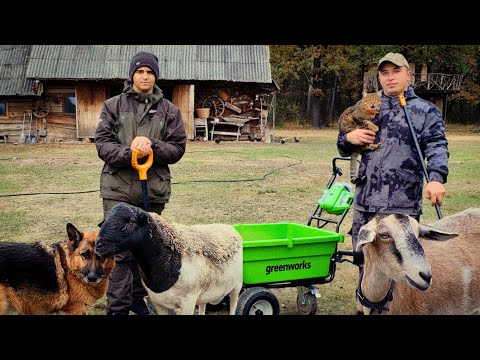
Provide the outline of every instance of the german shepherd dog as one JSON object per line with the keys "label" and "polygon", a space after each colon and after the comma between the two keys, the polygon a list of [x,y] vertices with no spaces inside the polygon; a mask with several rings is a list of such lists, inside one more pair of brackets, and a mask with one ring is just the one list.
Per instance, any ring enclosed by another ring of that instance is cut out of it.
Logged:
{"label": "german shepherd dog", "polygon": [[33,315],[42,314],[85,315],[88,307],[92,305],[106,293],[108,282],[108,277],[115,264],[113,257],[103,259],[99,259],[94,251],[94,247],[98,231],[81,232],[73,225],[68,223],[66,227],[68,238],[52,244],[41,242],[28,243],[0,242],[0,314],[12,313]]}

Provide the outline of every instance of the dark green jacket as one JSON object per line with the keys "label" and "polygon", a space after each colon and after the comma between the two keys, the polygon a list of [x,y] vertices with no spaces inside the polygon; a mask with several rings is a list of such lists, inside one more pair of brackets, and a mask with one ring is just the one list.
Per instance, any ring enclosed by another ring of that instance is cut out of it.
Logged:
{"label": "dark green jacket", "polygon": [[184,155],[186,146],[186,135],[180,110],[172,103],[164,98],[161,89],[155,85],[153,94],[147,95],[135,92],[132,88],[130,80],[126,80],[124,89],[122,93],[105,101],[95,135],[95,144],[99,158],[105,162],[100,179],[100,197],[135,204],[143,204],[142,188],[137,171],[132,168],[130,144],[136,136],[147,136],[151,141],[154,154],[154,163],[147,173],[147,184],[150,203],[168,203],[171,191],[169,164],[173,164],[179,161]]}

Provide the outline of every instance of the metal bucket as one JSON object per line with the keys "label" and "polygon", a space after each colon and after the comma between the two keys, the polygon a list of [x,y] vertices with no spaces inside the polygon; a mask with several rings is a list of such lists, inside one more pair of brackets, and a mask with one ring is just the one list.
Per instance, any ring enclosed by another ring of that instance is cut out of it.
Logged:
{"label": "metal bucket", "polygon": [[25,139],[25,143],[37,143],[38,140],[36,136],[32,135],[27,135]]}

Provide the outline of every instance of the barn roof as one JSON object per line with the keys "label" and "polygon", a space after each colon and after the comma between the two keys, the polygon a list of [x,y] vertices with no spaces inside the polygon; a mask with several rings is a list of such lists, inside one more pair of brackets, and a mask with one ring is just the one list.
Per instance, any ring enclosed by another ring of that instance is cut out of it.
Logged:
{"label": "barn roof", "polygon": [[33,79],[28,79],[26,76],[27,65],[32,45],[0,45],[0,95],[8,96],[23,95],[34,95],[32,88]]}
{"label": "barn roof", "polygon": [[272,84],[269,47],[265,45],[0,45],[0,95],[6,96],[13,95],[34,95],[31,89],[33,80],[101,80],[124,79],[128,78],[129,60],[137,51],[147,51],[156,54],[159,59],[160,79],[165,80],[250,82],[251,83]]}
{"label": "barn roof", "polygon": [[272,83],[269,48],[263,45],[60,45],[33,45],[26,77],[42,79],[124,79],[128,78],[129,60],[137,51],[147,51],[156,54],[159,59],[159,78],[166,80],[215,80],[239,82]]}

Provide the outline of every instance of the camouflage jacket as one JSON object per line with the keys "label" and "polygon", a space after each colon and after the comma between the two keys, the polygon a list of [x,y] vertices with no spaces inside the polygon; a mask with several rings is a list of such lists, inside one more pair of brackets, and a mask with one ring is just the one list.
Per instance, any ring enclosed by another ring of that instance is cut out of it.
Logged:
{"label": "camouflage jacket", "polygon": [[[382,93],[382,102],[380,110],[373,121],[380,128],[376,135],[375,143],[381,141],[381,146],[375,150],[363,152],[358,174],[360,179],[356,186],[355,197],[353,208],[360,211],[385,213],[389,212],[406,213],[415,216],[422,214],[422,198],[424,179],[424,174],[417,150],[409,129],[403,108],[400,104],[398,96],[393,98]],[[416,135],[423,157],[427,162],[426,166],[429,179],[446,183],[448,172],[448,161],[449,155],[448,144],[445,134],[445,125],[439,109],[434,104],[417,96],[410,85],[405,93],[406,107]],[[356,146],[346,142],[346,134],[340,131],[337,140],[337,148],[341,156],[350,156]]]}
{"label": "camouflage jacket", "polygon": [[122,201],[139,206],[143,205],[143,195],[138,173],[131,165],[132,152],[129,145],[136,136],[146,136],[151,140],[154,157],[154,163],[147,173],[147,186],[150,203],[165,203],[169,201],[171,190],[169,165],[177,162],[183,157],[186,147],[186,135],[180,110],[172,103],[164,98],[161,89],[155,85],[153,94],[148,95],[135,92],[131,86],[131,82],[127,79],[122,93],[105,101],[95,133],[95,143],[98,155],[105,163],[103,167],[100,179],[100,198]]}

